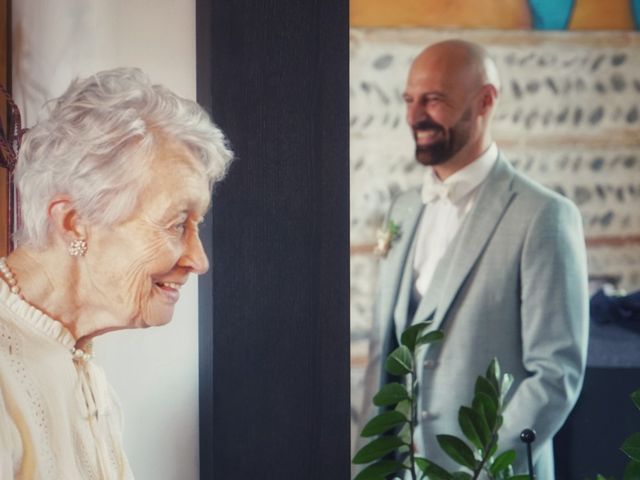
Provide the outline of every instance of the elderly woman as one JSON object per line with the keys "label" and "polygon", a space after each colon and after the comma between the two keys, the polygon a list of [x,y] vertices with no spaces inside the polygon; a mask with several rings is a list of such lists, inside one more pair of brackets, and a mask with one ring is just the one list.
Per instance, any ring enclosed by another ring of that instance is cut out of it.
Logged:
{"label": "elderly woman", "polygon": [[121,415],[117,400],[91,354],[92,338],[113,330],[163,325],[170,321],[183,284],[190,274],[203,274],[208,268],[208,261],[199,238],[198,227],[209,206],[212,185],[223,176],[231,158],[223,136],[200,106],[150,82],[138,69],[114,69],[76,82],[53,104],[49,116],[26,133],[15,174],[21,202],[21,225],[17,234],[18,248],[0,262],[0,479],[116,479],[133,477],[121,444]]}

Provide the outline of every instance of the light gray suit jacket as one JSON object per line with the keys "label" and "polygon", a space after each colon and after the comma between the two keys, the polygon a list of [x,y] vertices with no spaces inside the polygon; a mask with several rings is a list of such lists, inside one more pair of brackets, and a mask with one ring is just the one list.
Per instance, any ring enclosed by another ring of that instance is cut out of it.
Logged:
{"label": "light gray suit jacket", "polygon": [[504,425],[500,434],[500,452],[513,447],[518,455],[516,471],[526,472],[526,449],[519,439],[521,429],[536,429],[534,459],[538,479],[554,480],[552,438],[562,425],[575,402],[581,388],[585,366],[588,335],[588,297],[585,247],[580,213],[569,200],[519,175],[501,155],[478,193],[476,201],[437,268],[430,286],[412,319],[407,318],[413,279],[412,265],[416,228],[424,208],[418,190],[406,192],[395,201],[388,217],[400,226],[401,234],[380,266],[373,338],[366,383],[372,387],[365,395],[368,400],[384,379],[380,366],[391,347],[396,321],[403,325],[432,319],[431,329],[443,328],[446,340],[423,349],[420,377],[420,416],[424,427],[421,438],[415,439],[422,454],[453,471],[458,468],[439,448],[434,435],[444,433],[462,436],[457,420],[459,405],[470,405],[476,376],[484,373],[492,358],[497,356],[504,372],[512,373],[515,379],[504,415]]}

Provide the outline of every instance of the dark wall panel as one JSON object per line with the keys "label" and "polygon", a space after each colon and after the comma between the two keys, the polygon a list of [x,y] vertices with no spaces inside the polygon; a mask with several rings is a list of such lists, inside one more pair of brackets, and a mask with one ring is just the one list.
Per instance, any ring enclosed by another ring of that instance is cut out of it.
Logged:
{"label": "dark wall panel", "polygon": [[583,389],[576,405],[565,424],[554,439],[556,459],[556,480],[594,479],[600,473],[607,478],[611,477],[621,479],[629,459],[619,448],[627,437],[640,430],[640,413],[630,398],[631,393],[640,387],[640,368],[603,368],[589,367],[586,372]]}
{"label": "dark wall panel", "polygon": [[230,478],[349,479],[349,358],[348,77],[348,1],[329,0],[297,2],[197,1],[198,96],[230,139],[237,158],[227,179],[216,189],[212,214],[203,233],[212,259],[212,270],[200,284],[201,320],[201,478],[226,479]]}

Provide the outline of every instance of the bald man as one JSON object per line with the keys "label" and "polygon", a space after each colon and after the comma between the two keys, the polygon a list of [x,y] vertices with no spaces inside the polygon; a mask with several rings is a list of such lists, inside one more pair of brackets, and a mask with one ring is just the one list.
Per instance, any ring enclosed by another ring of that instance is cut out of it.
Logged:
{"label": "bald man", "polygon": [[402,194],[394,201],[387,218],[400,227],[400,234],[380,265],[374,328],[367,382],[373,392],[380,386],[378,380],[389,381],[379,367],[388,353],[398,345],[401,331],[412,323],[432,320],[431,329],[444,329],[446,340],[423,350],[419,365],[419,416],[422,425],[414,440],[421,454],[454,472],[458,467],[439,448],[434,435],[444,433],[462,435],[457,420],[459,405],[471,403],[476,376],[483,374],[493,357],[499,358],[503,371],[512,373],[515,379],[504,414],[504,425],[500,434],[500,450],[515,449],[517,453],[516,471],[526,473],[526,453],[518,435],[525,428],[535,428],[534,461],[538,479],[554,479],[552,438],[564,422],[578,395],[584,375],[588,329],[588,301],[585,250],[580,213],[570,201],[524,177],[513,169],[492,140],[490,125],[501,89],[496,67],[483,48],[471,43],[455,40],[432,45],[419,54],[411,66],[404,95],[408,123],[415,139],[417,161],[424,167],[422,188]]}

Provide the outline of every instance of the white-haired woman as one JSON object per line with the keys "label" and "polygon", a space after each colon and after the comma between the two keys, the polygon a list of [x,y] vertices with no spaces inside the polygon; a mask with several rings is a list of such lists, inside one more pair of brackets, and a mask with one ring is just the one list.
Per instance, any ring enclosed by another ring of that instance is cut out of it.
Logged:
{"label": "white-haired woman", "polygon": [[75,82],[53,103],[48,117],[26,133],[15,173],[21,204],[21,226],[17,233],[18,247],[0,264],[0,479],[116,479],[132,477],[122,445],[120,408],[101,370],[91,358],[92,337],[114,330],[161,325],[170,322],[180,289],[191,273],[201,274],[208,269],[208,261],[199,238],[198,226],[208,208],[212,185],[224,175],[231,157],[224,138],[200,106],[150,82],[138,69],[112,69]]}

